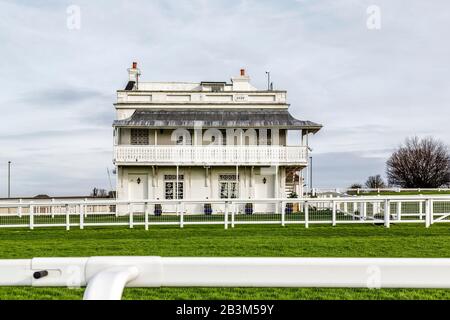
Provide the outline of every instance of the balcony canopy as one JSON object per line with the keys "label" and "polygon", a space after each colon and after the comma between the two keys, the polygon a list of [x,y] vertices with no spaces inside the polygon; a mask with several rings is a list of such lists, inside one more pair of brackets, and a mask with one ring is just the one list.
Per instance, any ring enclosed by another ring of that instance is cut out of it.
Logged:
{"label": "balcony canopy", "polygon": [[126,119],[114,121],[114,127],[147,127],[170,128],[194,128],[194,126],[201,126],[205,128],[274,128],[297,130],[304,129],[313,132],[317,132],[322,126],[319,124],[309,121],[296,119],[286,110],[273,109],[235,110],[171,110],[137,109],[132,116]]}

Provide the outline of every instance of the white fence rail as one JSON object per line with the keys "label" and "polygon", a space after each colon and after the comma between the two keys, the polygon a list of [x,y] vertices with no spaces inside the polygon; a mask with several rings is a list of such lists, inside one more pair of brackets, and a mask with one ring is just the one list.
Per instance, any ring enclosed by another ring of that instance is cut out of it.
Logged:
{"label": "white fence rail", "polygon": [[[450,196],[376,196],[366,197],[353,197],[282,199],[260,199],[256,200],[240,199],[192,200],[153,200],[131,201],[104,200],[44,201],[37,202],[21,201],[0,203],[0,228],[12,227],[33,229],[39,227],[64,227],[68,230],[75,227],[80,229],[93,226],[127,226],[131,228],[142,225],[146,229],[154,225],[172,225],[182,227],[186,225],[223,225],[225,229],[242,224],[279,224],[283,226],[290,224],[303,224],[306,228],[313,224],[384,224],[387,228],[393,223],[416,223],[423,224],[427,227],[434,223],[450,222]],[[273,207],[270,212],[257,212],[261,205]]]}
{"label": "white fence rail", "polygon": [[380,194],[388,192],[389,193],[409,193],[444,193],[442,194],[450,193],[450,188],[446,187],[438,188],[409,188],[391,187],[386,188],[312,188],[309,193],[313,195],[332,194],[342,194],[363,195],[368,193],[372,194],[375,193]]}
{"label": "white fence rail", "polygon": [[259,258],[237,257],[196,257],[119,256],[115,257],[40,258],[11,260],[0,260],[0,286],[25,286],[46,287],[51,286],[72,287],[87,286],[83,299],[90,300],[121,299],[124,287],[339,287],[362,288],[450,288],[450,259],[442,258],[279,258],[263,257]]}

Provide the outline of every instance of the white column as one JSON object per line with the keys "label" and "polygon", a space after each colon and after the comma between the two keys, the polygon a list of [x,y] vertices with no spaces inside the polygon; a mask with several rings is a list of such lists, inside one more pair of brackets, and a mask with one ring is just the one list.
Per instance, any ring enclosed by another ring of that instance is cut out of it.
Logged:
{"label": "white column", "polygon": [[238,198],[241,198],[242,197],[240,188],[239,183],[239,169],[237,164],[236,167],[236,188],[238,192],[239,196]]}
{"label": "white column", "polygon": [[175,199],[178,199],[178,190],[179,176],[178,178],[179,174],[179,167],[180,166],[176,165],[176,178],[175,193]]}

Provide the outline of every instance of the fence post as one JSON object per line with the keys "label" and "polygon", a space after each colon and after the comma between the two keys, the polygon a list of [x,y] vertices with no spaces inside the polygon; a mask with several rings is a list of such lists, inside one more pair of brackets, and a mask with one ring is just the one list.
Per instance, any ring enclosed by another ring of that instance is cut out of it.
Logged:
{"label": "fence post", "polygon": [[429,199],[429,216],[430,214],[429,222],[431,226],[434,222],[434,216],[433,199]]}
{"label": "fence post", "polygon": [[333,199],[332,204],[332,226],[336,226],[336,203]]}
{"label": "fence post", "polygon": [[180,215],[179,205],[179,201],[176,206],[177,215],[181,216],[180,217],[180,228],[183,228],[184,226],[184,213],[182,210]]}
{"label": "fence post", "polygon": [[430,211],[431,213],[430,203],[428,199],[426,200],[425,201],[425,224],[426,228],[429,228],[430,226]]}
{"label": "fence post", "polygon": [[85,204],[83,205],[85,206],[83,211],[85,216],[83,217],[87,218],[88,214],[87,206],[86,202],[89,200],[86,198],[84,200]]}
{"label": "fence post", "polygon": [[228,207],[229,209],[228,205],[228,201],[225,201],[225,205],[224,220],[224,228],[225,230],[228,229]]}
{"label": "fence post", "polygon": [[285,221],[286,209],[286,205],[282,200],[281,203],[281,226],[285,227]]}
{"label": "fence post", "polygon": [[128,205],[129,221],[129,228],[133,228],[134,227],[133,220],[133,212],[132,208],[134,208],[134,207],[129,201]]}
{"label": "fence post", "polygon": [[309,208],[308,201],[305,201],[305,228],[309,228]]}
{"label": "fence post", "polygon": [[21,207],[22,203],[22,199],[19,199],[18,213],[17,211],[18,215],[18,217],[21,218],[22,216],[22,205]]}
{"label": "fence post", "polygon": [[231,217],[231,227],[234,228],[235,226],[235,215],[238,209],[238,204],[236,203],[234,203],[234,210],[232,210]]}
{"label": "fence post", "polygon": [[149,223],[148,218],[149,218],[148,213],[148,202],[145,202],[144,205],[144,220],[145,230],[148,230],[149,225],[147,224]]}
{"label": "fence post", "polygon": [[401,220],[402,208],[402,203],[403,202],[399,201],[397,203],[397,220],[399,221]]}
{"label": "fence post", "polygon": [[52,197],[51,202],[52,203],[50,207],[51,215],[52,220],[54,217],[54,205],[55,199],[53,198]]}
{"label": "fence post", "polygon": [[390,228],[390,202],[387,198],[385,201],[384,214],[384,225],[386,228]]}
{"label": "fence post", "polygon": [[29,208],[29,219],[30,229],[33,230],[34,228],[34,206],[31,201]]}
{"label": "fence post", "polygon": [[421,201],[419,201],[419,214],[420,220],[423,220],[423,207],[424,203]]}
{"label": "fence post", "polygon": [[80,224],[80,229],[84,229],[84,212],[86,208],[85,208],[84,204],[80,204],[79,207],[79,214],[80,220],[79,218]]}
{"label": "fence post", "polygon": [[70,205],[66,204],[65,209],[66,225],[66,230],[70,230],[70,217],[69,206]]}

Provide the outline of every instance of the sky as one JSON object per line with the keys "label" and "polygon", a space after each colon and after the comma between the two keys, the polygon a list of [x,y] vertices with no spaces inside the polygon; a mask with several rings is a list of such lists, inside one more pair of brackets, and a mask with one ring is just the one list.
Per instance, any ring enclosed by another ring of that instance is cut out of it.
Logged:
{"label": "sky", "polygon": [[[0,197],[7,195],[7,162],[12,161],[11,196],[54,195],[86,195],[95,187],[111,189],[107,169],[112,169],[112,125],[116,89],[123,89],[127,81],[127,69],[133,61],[138,61],[143,81],[225,81],[238,74],[240,68],[245,68],[255,86],[262,89],[266,87],[265,71],[270,70],[275,89],[287,90],[291,113],[297,118],[322,123],[323,129],[310,139],[313,159],[313,186],[325,188],[344,187],[356,182],[363,183],[369,175],[385,174],[385,160],[409,136],[433,136],[448,144],[450,140],[450,2],[446,0],[423,1],[361,0],[285,0],[279,1],[257,0],[210,0],[128,1],[0,0],[0,186]],[[74,18],[78,9],[80,20]]]}

